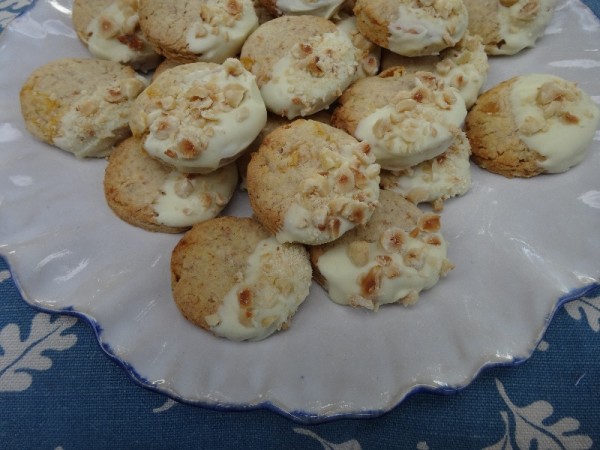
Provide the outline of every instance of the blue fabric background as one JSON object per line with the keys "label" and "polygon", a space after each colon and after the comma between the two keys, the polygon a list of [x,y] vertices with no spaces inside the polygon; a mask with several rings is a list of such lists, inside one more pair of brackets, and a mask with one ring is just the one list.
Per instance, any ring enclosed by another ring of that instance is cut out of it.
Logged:
{"label": "blue fabric background", "polygon": [[[517,366],[485,370],[470,386],[453,395],[421,393],[412,396],[390,412],[378,418],[339,420],[316,425],[299,424],[268,411],[227,412],[210,410],[174,402],[165,396],[145,389],[134,383],[123,369],[102,352],[89,325],[80,319],[62,333],[76,335],[76,344],[62,351],[47,350],[43,353],[53,364],[48,370],[29,371],[33,381],[27,390],[15,392],[3,387],[1,377],[5,372],[1,360],[6,350],[0,346],[0,448],[5,449],[89,449],[124,448],[128,449],[203,448],[235,449],[250,448],[273,449],[380,449],[384,448],[435,449],[462,448],[600,448],[600,333],[590,315],[577,318],[575,311],[561,307],[549,327],[541,344],[529,360]],[[0,259],[0,334],[13,324],[18,324],[21,341],[29,336],[32,322],[40,313],[24,303],[12,280],[5,260]],[[600,17],[600,0],[585,0],[586,4]],[[600,302],[590,303],[590,311],[600,311]],[[597,300],[600,292],[598,288],[587,296]],[[51,322],[64,320],[64,316],[50,315]]]}

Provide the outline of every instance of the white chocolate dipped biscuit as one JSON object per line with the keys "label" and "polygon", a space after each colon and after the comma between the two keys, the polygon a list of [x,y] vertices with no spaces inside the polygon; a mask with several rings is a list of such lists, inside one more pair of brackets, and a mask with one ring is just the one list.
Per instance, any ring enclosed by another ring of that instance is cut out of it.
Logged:
{"label": "white chocolate dipped biscuit", "polygon": [[533,47],[538,39],[543,35],[546,28],[551,20],[558,0],[463,0],[469,14],[469,23],[468,28],[471,33],[482,37],[486,52],[491,55],[513,55],[527,48]]}
{"label": "white chocolate dipped biscuit", "polygon": [[140,25],[144,34],[160,54],[172,60],[185,63],[199,61],[221,63],[227,59],[237,55],[247,37],[259,24],[252,0],[140,0]]}
{"label": "white chocolate dipped biscuit", "polygon": [[558,173],[563,172],[580,163],[586,156],[599,124],[600,114],[598,107],[590,97],[574,83],[550,74],[534,74],[512,77],[500,83],[482,94],[466,116],[465,127],[472,149],[472,160],[482,168],[509,178],[516,177],[531,177],[544,173]]}
{"label": "white chocolate dipped biscuit", "polygon": [[445,200],[454,197],[464,195],[471,187],[470,155],[471,153],[470,146],[465,134],[461,131],[456,136],[454,141],[447,151],[436,157],[404,170],[395,172],[389,171],[382,171],[380,185],[382,189],[389,190],[399,193],[410,201],[416,204],[427,202],[431,203],[434,211],[441,211]]}
{"label": "white chocolate dipped biscuit", "polygon": [[589,96],[574,83],[552,75],[544,74],[529,74],[518,77],[510,92],[510,103],[517,128],[517,134],[530,150],[539,153],[544,159],[538,163],[546,173],[558,173],[563,172],[580,163],[587,153],[600,121],[600,112],[598,107]]}
{"label": "white chocolate dipped biscuit", "polygon": [[416,57],[404,57],[386,50],[382,53],[381,62],[382,70],[401,65],[407,72],[428,71],[433,73],[444,81],[448,86],[456,88],[464,99],[466,107],[469,108],[474,104],[486,81],[489,69],[488,57],[480,38],[467,33],[455,46],[444,50],[439,55]]}
{"label": "white chocolate dipped biscuit", "polygon": [[295,242],[311,245],[329,242],[338,238],[349,230],[368,221],[376,206],[379,193],[379,169],[366,143],[361,143],[343,131],[322,123],[310,120],[298,119],[290,124],[279,127],[268,135],[248,165],[246,182],[251,206],[258,220],[273,233],[279,242]]}
{"label": "white chocolate dipped biscuit", "polygon": [[269,111],[291,119],[301,116],[307,116],[329,107],[354,79],[358,67],[357,56],[358,51],[346,33],[340,30],[329,20],[314,16],[282,16],[260,26],[248,39],[242,48],[241,59],[246,68],[256,75],[261,94]]}
{"label": "white chocolate dipped biscuit", "polygon": [[[441,80],[429,72],[418,72],[414,74],[405,74],[402,68],[392,68],[375,77],[359,80],[343,94],[340,100],[341,106],[335,110],[331,120],[334,125],[346,130],[358,139],[369,143],[378,163],[385,170],[402,170],[420,163],[443,153],[450,145],[462,125],[467,112],[464,101],[456,89],[445,86]],[[385,91],[389,87],[398,87],[396,91]]]}
{"label": "white chocolate dipped biscuit", "polygon": [[394,303],[413,304],[418,300],[421,291],[432,287],[454,267],[447,258],[447,244],[440,232],[440,218],[437,214],[423,213],[414,205],[395,192],[381,191],[380,204],[367,225],[350,231],[338,240],[328,244],[309,248],[316,279],[327,291],[329,298],[337,304],[376,310],[382,305]]}
{"label": "white chocolate dipped biscuit", "polygon": [[468,19],[467,11],[462,0],[357,0],[354,10],[357,20],[358,29],[368,39],[382,47],[404,56],[414,56],[433,55],[446,48],[454,46],[462,37],[467,29]]}
{"label": "white chocolate dipped biscuit", "polygon": [[138,0],[115,0],[91,2],[83,0],[75,0],[73,7],[73,24],[77,33],[92,55],[97,58],[115,61],[129,65],[139,70],[146,71],[154,68],[161,62],[161,57],[150,44],[139,28]]}
{"label": "white chocolate dipped biscuit", "polygon": [[208,174],[183,174],[150,157],[142,148],[140,138],[130,137],[115,148],[111,154],[104,175],[104,190],[106,202],[119,218],[130,224],[149,231],[169,233],[177,233],[185,231],[195,224],[215,217],[225,208],[234,193],[238,177],[236,168],[232,163]]}
{"label": "white chocolate dipped biscuit", "polygon": [[130,123],[134,135],[143,137],[143,147],[149,154],[182,172],[197,173],[208,173],[233,161],[251,144],[266,123],[267,116],[266,109],[253,75],[244,69],[237,59],[229,59],[220,65],[209,63],[193,63],[176,66],[165,71],[142,93],[135,105]]}
{"label": "white chocolate dipped biscuit", "polygon": [[135,99],[146,86],[146,80],[137,74],[132,68],[113,61],[95,59],[65,58],[50,62],[34,70],[27,79],[20,92],[21,110],[28,130],[39,139],[82,158],[93,157],[104,157],[112,151],[113,147],[131,134],[128,124],[130,115]]}
{"label": "white chocolate dipped biscuit", "polygon": [[233,217],[220,217],[196,225],[182,237],[172,252],[171,265],[173,299],[184,316],[193,323],[217,336],[236,341],[255,341],[265,339],[277,331],[287,329],[298,308],[309,294],[312,271],[306,250],[300,245],[279,243],[257,222],[251,218]]}

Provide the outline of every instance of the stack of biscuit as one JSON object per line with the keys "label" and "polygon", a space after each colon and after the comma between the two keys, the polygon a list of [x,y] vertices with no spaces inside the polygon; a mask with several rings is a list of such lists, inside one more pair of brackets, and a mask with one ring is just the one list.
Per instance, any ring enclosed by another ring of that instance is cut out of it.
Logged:
{"label": "stack of biscuit", "polygon": [[[172,297],[186,319],[217,336],[238,341],[261,340],[287,327],[316,280],[334,303],[377,311],[382,304],[412,305],[452,269],[439,215],[448,199],[465,195],[471,187],[471,160],[485,169],[512,178],[565,171],[582,161],[600,120],[597,106],[574,83],[541,73],[508,80],[480,95],[488,77],[488,55],[511,55],[533,46],[551,19],[556,0],[222,0],[74,0],[73,27],[93,58],[69,58],[44,65],[29,76],[20,94],[26,127],[39,139],[81,158],[109,156],[103,180],[106,201],[115,214],[129,224],[152,232],[184,233],[171,255]],[[234,195],[247,196],[254,217],[220,216]],[[560,146],[566,138],[577,145]]]}

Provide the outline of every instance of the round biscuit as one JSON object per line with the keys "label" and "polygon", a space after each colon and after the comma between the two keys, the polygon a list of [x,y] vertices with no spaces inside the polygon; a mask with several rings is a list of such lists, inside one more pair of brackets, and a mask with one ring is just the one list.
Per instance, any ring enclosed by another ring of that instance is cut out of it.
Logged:
{"label": "round biscuit", "polygon": [[234,165],[226,166],[208,174],[182,174],[152,158],[144,151],[139,138],[131,137],[123,142],[111,153],[104,175],[104,192],[107,203],[117,216],[130,224],[149,231],[169,233],[179,233],[187,230],[195,223],[216,217],[225,207],[233,196],[237,183],[237,171]]}
{"label": "round biscuit", "polygon": [[491,55],[513,55],[527,48],[534,46],[536,41],[542,36],[553,15],[554,10],[557,4],[557,0],[463,0],[468,12],[469,19],[468,24],[468,29],[470,33],[481,37],[487,53]]}
{"label": "round biscuit", "polygon": [[307,116],[329,107],[341,93],[355,78],[358,66],[358,51],[347,34],[330,21],[324,18],[315,16],[281,16],[263,24],[250,35],[242,47],[240,59],[244,66],[254,74],[267,108],[274,113],[291,119],[301,116]]}
{"label": "round biscuit", "polygon": [[289,124],[281,126],[270,133],[263,141],[258,151],[254,152],[248,166],[246,183],[251,206],[258,220],[282,242],[298,242],[306,244],[317,244],[334,240],[353,227],[367,222],[376,205],[379,192],[379,166],[376,164],[367,144],[361,143],[343,131],[313,120],[298,119]]}
{"label": "round biscuit", "polygon": [[455,88],[449,87],[439,78],[429,72],[410,73],[402,67],[392,67],[375,76],[360,79],[351,85],[342,95],[332,115],[332,125],[345,130],[359,140],[369,142],[377,161],[386,170],[402,170],[443,153],[449,146],[462,125],[467,112],[463,98]]}
{"label": "round biscuit", "polygon": [[339,304],[376,310],[382,305],[392,303],[413,304],[418,300],[420,292],[433,286],[454,267],[447,258],[447,245],[440,232],[440,218],[437,214],[425,213],[398,193],[390,191],[381,191],[379,205],[367,224],[354,228],[334,242],[309,248],[315,280],[326,289],[330,299]]}
{"label": "round biscuit", "polygon": [[34,70],[28,77],[21,89],[20,94],[21,111],[27,128],[36,138],[69,152],[78,157],[104,157],[112,151],[113,146],[130,135],[129,118],[133,102],[146,86],[146,81],[135,72],[132,68],[113,61],[81,58],[65,58],[52,61]]}
{"label": "round biscuit", "polygon": [[454,46],[462,37],[467,29],[468,19],[467,11],[462,0],[444,0],[440,1],[422,0],[357,0],[354,9],[357,20],[357,26],[359,30],[366,38],[382,47],[404,56],[420,56],[436,54],[446,48]]}
{"label": "round biscuit", "polygon": [[184,63],[203,61],[219,63],[237,55],[247,37],[259,24],[252,0],[214,0],[209,2],[204,0],[140,0],[139,5],[140,26],[143,33],[159,53],[172,60]]}
{"label": "round biscuit", "polygon": [[574,83],[552,75],[532,73],[511,78],[498,84],[482,94],[468,114],[466,120],[466,131],[472,150],[472,160],[482,168],[509,178],[516,177],[531,177],[544,173],[558,173],[566,171],[583,160],[593,139],[600,120],[600,110],[593,100]]}
{"label": "round biscuit", "polygon": [[160,63],[161,58],[155,51],[141,31],[139,25],[138,0],[101,0],[92,2],[84,0],[74,0],[72,8],[72,24],[79,38],[94,57],[115,61],[132,66],[137,70],[146,71],[153,69]]}
{"label": "round biscuit", "polygon": [[254,219],[224,216],[197,224],[183,236],[172,251],[171,265],[172,292],[174,301],[186,319],[198,326],[218,336],[233,340],[260,340],[288,327],[295,312],[308,295],[312,273],[307,252],[302,245],[277,243],[267,230]]}
{"label": "round biscuit", "polygon": [[200,62],[177,65],[163,71],[137,99],[131,113],[130,127],[134,135],[142,138],[144,148],[149,154],[181,172],[192,173],[208,173],[232,162],[251,144],[266,123],[267,112],[253,75],[246,70],[237,59],[230,58],[221,64]]}

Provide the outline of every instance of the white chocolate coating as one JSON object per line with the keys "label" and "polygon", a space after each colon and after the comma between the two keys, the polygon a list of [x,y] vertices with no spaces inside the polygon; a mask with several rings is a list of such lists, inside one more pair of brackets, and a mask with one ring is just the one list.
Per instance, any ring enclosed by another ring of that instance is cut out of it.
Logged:
{"label": "white chocolate coating", "polygon": [[276,0],[276,8],[283,14],[288,15],[311,15],[323,17],[329,19],[337,12],[344,2],[344,0]]}
{"label": "white chocolate coating", "polygon": [[289,321],[309,293],[312,272],[306,251],[300,246],[279,243],[271,237],[259,242],[256,248],[249,258],[241,280],[234,285],[225,296],[217,313],[205,318],[216,335],[239,341],[246,340],[255,341],[263,339],[288,325]]}
{"label": "white chocolate coating", "polygon": [[439,232],[421,232],[414,237],[397,226],[382,231],[379,236],[374,236],[373,241],[354,241],[349,244],[339,244],[327,249],[318,259],[317,264],[318,269],[326,281],[328,295],[335,303],[376,310],[380,305],[400,302],[406,305],[413,304],[418,300],[419,292],[436,284],[453,266],[447,259],[447,243]]}
{"label": "white chocolate coating", "polygon": [[290,53],[275,63],[269,80],[261,86],[260,91],[267,107],[271,112],[292,119],[299,116],[306,116],[325,109],[339,97],[344,89],[353,81],[357,70],[357,51],[350,39],[343,31],[337,31],[311,37],[308,41],[294,46]]}
{"label": "white chocolate coating", "polygon": [[466,32],[468,21],[467,11],[461,0],[441,0],[435,1],[425,0],[399,1],[397,19],[389,23],[388,28],[389,36],[387,49],[404,56],[418,56],[436,54],[445,48],[455,45]]}
{"label": "white chocolate coating", "polygon": [[138,0],[116,0],[107,7],[95,18],[90,22],[86,30],[89,35],[87,43],[88,49],[95,57],[119,62],[130,65],[141,70],[153,69],[160,61],[160,57],[139,30]]}
{"label": "white chocolate coating", "polygon": [[600,121],[600,112],[598,107],[589,96],[573,83],[552,75],[544,74],[527,74],[519,77],[513,85],[510,94],[510,105],[518,130],[518,137],[530,148],[546,158],[538,164],[548,173],[558,173],[566,171],[583,160],[593,139]]}
{"label": "white chocolate coating", "polygon": [[184,174],[173,170],[165,180],[159,194],[153,203],[153,208],[156,213],[155,220],[161,224],[173,227],[187,227],[206,220],[216,217],[228,203],[233,195],[237,184],[237,168],[232,163],[208,174]]}
{"label": "white chocolate coating", "polygon": [[[382,107],[360,120],[354,134],[356,138],[369,143],[381,167],[388,170],[403,170],[439,155],[449,148],[457,131],[461,128],[467,113],[464,101],[456,89],[442,86],[438,89],[427,89],[423,82],[419,85],[411,91],[404,91],[398,94],[396,104]],[[414,101],[418,93],[424,93],[420,101]]]}
{"label": "white chocolate coating", "polygon": [[423,162],[415,166],[399,172],[381,172],[381,188],[401,194],[410,201],[416,204],[423,202],[433,202],[434,210],[441,210],[444,200],[465,194],[471,188],[470,154],[470,146],[465,134],[462,130],[456,136],[451,146],[442,154],[435,158]]}
{"label": "white chocolate coating", "polygon": [[379,69],[381,54],[381,48],[375,44],[366,39],[359,31],[356,24],[356,17],[340,14],[340,20],[335,21],[336,26],[341,30],[347,34],[358,51],[358,65],[355,77],[357,79],[376,75]]}
{"label": "white chocolate coating", "polygon": [[499,33],[504,43],[500,46],[488,46],[488,53],[495,55],[512,55],[528,47],[533,47],[536,41],[544,32],[553,15],[558,0],[519,0],[509,7],[504,6],[499,1],[498,12],[498,21],[500,29]]}
{"label": "white chocolate coating", "polygon": [[396,66],[401,66],[411,72],[416,71],[428,71],[433,73],[444,81],[446,85],[457,89],[463,98],[468,109],[474,104],[482,89],[487,79],[489,68],[488,56],[480,38],[467,33],[455,46],[442,51],[439,56],[406,57],[387,51],[382,55],[382,70]]}
{"label": "white chocolate coating", "polygon": [[201,7],[200,16],[201,20],[191,25],[186,33],[186,40],[188,48],[191,52],[199,55],[199,60],[211,62],[220,63],[238,54],[245,40],[258,26],[258,20],[252,0],[236,0],[232,2],[228,0],[217,0],[209,2],[205,2]]}
{"label": "white chocolate coating", "polygon": [[[253,75],[244,68],[237,59],[228,59],[221,65],[209,63],[192,63],[198,66],[186,65],[177,66],[162,73],[140,97],[142,111],[132,117],[131,127],[134,134],[145,135],[143,146],[148,153],[180,171],[188,173],[208,173],[234,160],[257,136],[267,121],[266,109]],[[162,78],[167,74],[179,73],[182,72],[181,79],[175,83],[169,78]]]}
{"label": "white chocolate coating", "polygon": [[53,144],[62,149],[68,151],[81,158],[88,157],[100,157],[107,156],[112,150],[112,146],[130,135],[128,124],[130,111],[135,99],[146,86],[147,82],[142,76],[120,80],[114,87],[99,86],[92,92],[81,92],[78,100],[72,104],[67,112],[62,117]]}

